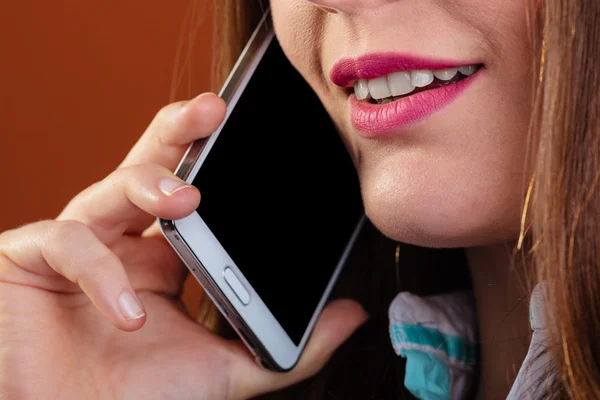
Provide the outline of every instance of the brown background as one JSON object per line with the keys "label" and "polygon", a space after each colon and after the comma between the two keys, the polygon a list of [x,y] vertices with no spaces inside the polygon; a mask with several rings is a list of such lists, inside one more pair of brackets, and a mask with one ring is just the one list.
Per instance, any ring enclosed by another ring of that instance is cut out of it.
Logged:
{"label": "brown background", "polygon": [[[21,0],[3,3],[0,15],[0,75],[2,85],[0,99],[1,132],[0,137],[0,206],[0,232],[24,223],[56,216],[71,197],[115,168],[160,108],[171,101],[185,99],[209,89],[211,11],[206,0],[161,1],[151,0],[56,1]],[[186,303],[193,308],[198,290],[195,281],[186,283]],[[174,85],[173,73],[175,68],[183,79]]]}

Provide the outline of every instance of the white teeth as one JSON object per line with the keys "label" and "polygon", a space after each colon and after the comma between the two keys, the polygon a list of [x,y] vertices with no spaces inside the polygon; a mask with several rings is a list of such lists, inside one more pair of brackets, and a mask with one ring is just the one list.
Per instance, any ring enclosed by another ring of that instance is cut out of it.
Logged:
{"label": "white teeth", "polygon": [[354,85],[354,89],[356,97],[360,100],[363,100],[369,97],[368,81],[363,79],[359,79]]}
{"label": "white teeth", "polygon": [[374,99],[381,99],[392,96],[390,89],[387,82],[387,77],[382,77],[374,79],[368,81],[368,88],[371,95]]}
{"label": "white teeth", "polygon": [[393,96],[398,96],[407,94],[413,91],[415,87],[411,82],[411,76],[409,72],[399,72],[388,75],[388,82],[392,97]]}
{"label": "white teeth", "polygon": [[434,79],[434,75],[431,71],[423,70],[418,70],[414,71],[411,71],[410,75],[411,77],[411,83],[416,87],[424,87],[432,83]]}
{"label": "white teeth", "polygon": [[412,93],[417,88],[423,88],[433,83],[436,78],[441,81],[450,81],[455,78],[459,71],[464,76],[472,75],[478,70],[479,65],[470,65],[454,68],[450,68],[432,71],[428,70],[419,70],[398,72],[374,79],[369,80],[365,79],[359,79],[354,84],[354,92],[357,100],[376,99],[381,105],[396,100],[392,98],[405,95]]}
{"label": "white teeth", "polygon": [[448,81],[454,78],[458,72],[459,68],[448,68],[450,69],[446,69],[433,71],[434,76],[441,80],[446,81]]}
{"label": "white teeth", "polygon": [[468,76],[472,75],[476,70],[476,66],[474,65],[472,65],[468,66],[459,67],[458,70],[458,71],[462,73],[463,75]]}

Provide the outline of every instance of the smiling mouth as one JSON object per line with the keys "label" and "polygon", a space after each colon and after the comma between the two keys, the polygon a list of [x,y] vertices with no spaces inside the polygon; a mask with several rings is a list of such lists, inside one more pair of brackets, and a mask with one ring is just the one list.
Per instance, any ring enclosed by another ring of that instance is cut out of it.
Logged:
{"label": "smiling mouth", "polygon": [[357,99],[366,103],[375,104],[387,104],[410,96],[421,92],[438,88],[456,83],[472,75],[482,67],[482,64],[471,65],[437,70],[416,70],[391,73],[387,75],[373,79],[360,79],[354,82],[353,87],[353,92]]}
{"label": "smiling mouth", "polygon": [[449,60],[426,58],[414,55],[392,52],[382,52],[364,55],[357,58],[345,58],[338,61],[333,65],[330,75],[330,80],[347,94],[349,117],[355,132],[362,137],[370,139],[396,134],[412,132],[407,127],[425,119],[449,105],[485,73],[485,66],[482,62],[473,60]]}

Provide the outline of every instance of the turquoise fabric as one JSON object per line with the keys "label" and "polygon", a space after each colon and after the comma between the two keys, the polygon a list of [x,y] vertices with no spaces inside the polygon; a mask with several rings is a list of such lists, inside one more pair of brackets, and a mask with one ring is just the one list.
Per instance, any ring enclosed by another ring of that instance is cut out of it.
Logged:
{"label": "turquoise fabric", "polygon": [[476,348],[475,344],[464,338],[458,336],[443,333],[436,329],[425,327],[419,325],[401,324],[390,324],[390,330],[392,342],[395,345],[407,343],[430,347],[434,349],[442,351],[447,354],[449,358],[463,361],[469,364],[476,364]]}
{"label": "turquoise fabric", "polygon": [[446,362],[434,355],[425,353],[417,350],[408,350],[403,352],[402,356],[407,358],[405,378],[404,385],[413,395],[422,400],[451,400],[451,384],[450,371]]}

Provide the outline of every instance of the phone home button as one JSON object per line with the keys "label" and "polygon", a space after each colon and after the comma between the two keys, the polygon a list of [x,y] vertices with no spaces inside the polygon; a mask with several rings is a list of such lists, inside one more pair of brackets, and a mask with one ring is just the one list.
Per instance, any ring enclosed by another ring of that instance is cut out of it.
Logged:
{"label": "phone home button", "polygon": [[250,295],[244,287],[233,271],[229,266],[224,269],[223,275],[225,280],[229,286],[236,295],[243,305],[248,305],[250,301]]}

